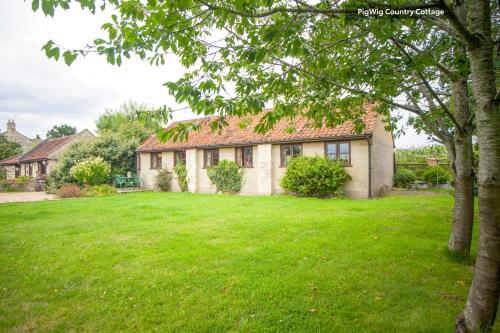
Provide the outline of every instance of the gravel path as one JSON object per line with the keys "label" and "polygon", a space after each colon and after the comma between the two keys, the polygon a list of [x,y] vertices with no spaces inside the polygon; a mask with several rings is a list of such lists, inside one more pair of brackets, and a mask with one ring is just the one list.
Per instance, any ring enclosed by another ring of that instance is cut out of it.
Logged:
{"label": "gravel path", "polygon": [[35,201],[49,200],[53,200],[57,198],[54,194],[47,194],[44,192],[9,192],[7,193],[0,193],[0,203],[22,202]]}

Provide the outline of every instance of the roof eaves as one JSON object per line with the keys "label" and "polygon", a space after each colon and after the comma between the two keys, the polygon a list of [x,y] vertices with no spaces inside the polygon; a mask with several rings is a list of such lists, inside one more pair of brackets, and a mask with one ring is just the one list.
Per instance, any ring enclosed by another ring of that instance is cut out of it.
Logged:
{"label": "roof eaves", "polygon": [[143,149],[137,149],[136,152],[153,152],[172,151],[188,149],[201,149],[206,148],[229,147],[234,147],[251,145],[268,144],[281,144],[303,142],[312,142],[350,140],[364,139],[373,135],[373,133],[367,133],[356,135],[332,136],[326,136],[310,138],[311,137],[289,139],[283,140],[267,140],[249,141],[237,143],[197,145],[190,145],[175,147]]}

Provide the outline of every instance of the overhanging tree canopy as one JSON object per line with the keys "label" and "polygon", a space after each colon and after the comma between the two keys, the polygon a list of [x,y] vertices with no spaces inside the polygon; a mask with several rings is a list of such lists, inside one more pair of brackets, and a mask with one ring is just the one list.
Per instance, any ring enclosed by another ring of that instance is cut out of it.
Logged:
{"label": "overhanging tree canopy", "polygon": [[[417,100],[410,105],[397,102],[398,88],[387,76],[402,74],[395,69],[398,63],[382,62],[388,67],[371,72],[371,77],[362,82],[352,81],[353,74],[366,70],[361,64],[384,58],[389,41],[405,53],[413,48],[401,42],[409,39],[397,33],[426,31],[427,27],[437,28],[448,40],[455,40],[465,45],[471,70],[472,88],[477,106],[475,112],[481,159],[479,164],[480,222],[480,238],[474,282],[460,326],[470,330],[490,328],[494,321],[498,302],[498,281],[500,242],[500,207],[493,201],[500,196],[500,139],[498,135],[500,124],[499,101],[494,70],[493,49],[498,42],[492,37],[497,35],[498,18],[490,16],[497,3],[493,1],[392,1],[388,3],[376,1],[315,2],[295,1],[214,1],[204,0],[162,1],[112,0],[107,2],[116,6],[116,14],[103,27],[108,33],[108,39],[98,39],[83,50],[66,50],[61,54],[68,65],[79,55],[94,52],[105,55],[109,63],[120,65],[124,57],[135,54],[156,64],[163,64],[165,52],[172,52],[179,56],[183,65],[193,69],[178,81],[166,84],[179,103],[186,102],[197,113],[222,115],[213,125],[214,129],[224,125],[224,115],[259,112],[266,103],[272,103],[275,109],[264,118],[257,130],[264,131],[282,117],[292,117],[297,111],[306,109],[310,118],[331,126],[352,118],[360,127],[359,116],[362,104],[368,99],[378,100],[380,112],[386,113],[391,105],[411,111],[418,111],[419,98],[435,101],[459,132],[468,125],[468,119],[462,124],[455,118],[433,84],[415,70],[409,83],[421,87],[410,94],[408,101]],[[443,10],[443,16],[404,17],[406,12],[370,21],[369,31],[373,36],[363,36],[367,32],[359,22],[358,10],[368,8],[402,10],[427,9]],[[358,49],[361,61],[352,53],[339,52],[339,44],[352,41],[352,33],[336,26],[349,26],[359,34],[356,38],[380,42],[380,51]],[[433,66],[445,65],[440,69],[447,69],[446,59],[442,59],[439,44],[434,44],[431,57],[420,57],[414,68],[424,70],[430,59]],[[48,15],[53,15],[55,7],[69,8],[70,0],[33,0],[33,9],[41,8]],[[60,58],[61,49],[50,41],[44,48],[49,57]],[[322,62],[329,54],[344,60],[345,67],[335,68],[335,62]],[[80,0],[81,7],[96,11],[94,0]],[[417,48],[424,46],[419,41],[427,36],[414,34]],[[190,126],[186,126],[178,131],[181,138]],[[379,36],[392,35],[396,38],[388,41]],[[423,96],[426,88],[432,99]]]}

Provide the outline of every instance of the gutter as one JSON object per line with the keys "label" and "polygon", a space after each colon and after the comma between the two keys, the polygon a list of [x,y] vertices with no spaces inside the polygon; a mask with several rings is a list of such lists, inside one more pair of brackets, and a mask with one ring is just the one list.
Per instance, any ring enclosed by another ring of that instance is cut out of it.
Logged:
{"label": "gutter", "polygon": [[372,135],[368,135],[367,134],[366,139],[368,143],[368,198],[372,198],[372,143],[371,141]]}

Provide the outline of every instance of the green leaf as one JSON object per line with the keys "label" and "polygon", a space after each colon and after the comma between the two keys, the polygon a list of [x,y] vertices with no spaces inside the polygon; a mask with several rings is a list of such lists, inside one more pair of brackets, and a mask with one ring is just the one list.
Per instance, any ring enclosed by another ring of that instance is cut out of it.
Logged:
{"label": "green leaf", "polygon": [[115,53],[111,52],[109,54],[108,52],[107,58],[107,62],[113,65],[115,64],[115,59],[114,54]]}
{"label": "green leaf", "polygon": [[94,41],[95,46],[96,45],[100,45],[106,43],[105,40],[104,40],[100,38],[96,39]]}
{"label": "green leaf", "polygon": [[52,1],[48,1],[44,0],[46,1],[42,1],[42,9],[43,13],[47,16],[49,16],[53,17],[54,15],[54,5]]}
{"label": "green leaf", "polygon": [[39,9],[40,1],[41,0],[33,0],[32,3],[32,9],[33,11],[37,11]]}
{"label": "green leaf", "polygon": [[60,55],[60,51],[58,47],[56,47],[51,50],[51,57],[52,57],[57,61],[59,59]]}
{"label": "green leaf", "polygon": [[69,51],[65,51],[63,54],[64,60],[67,66],[70,66],[74,61],[77,57],[77,54]]}

